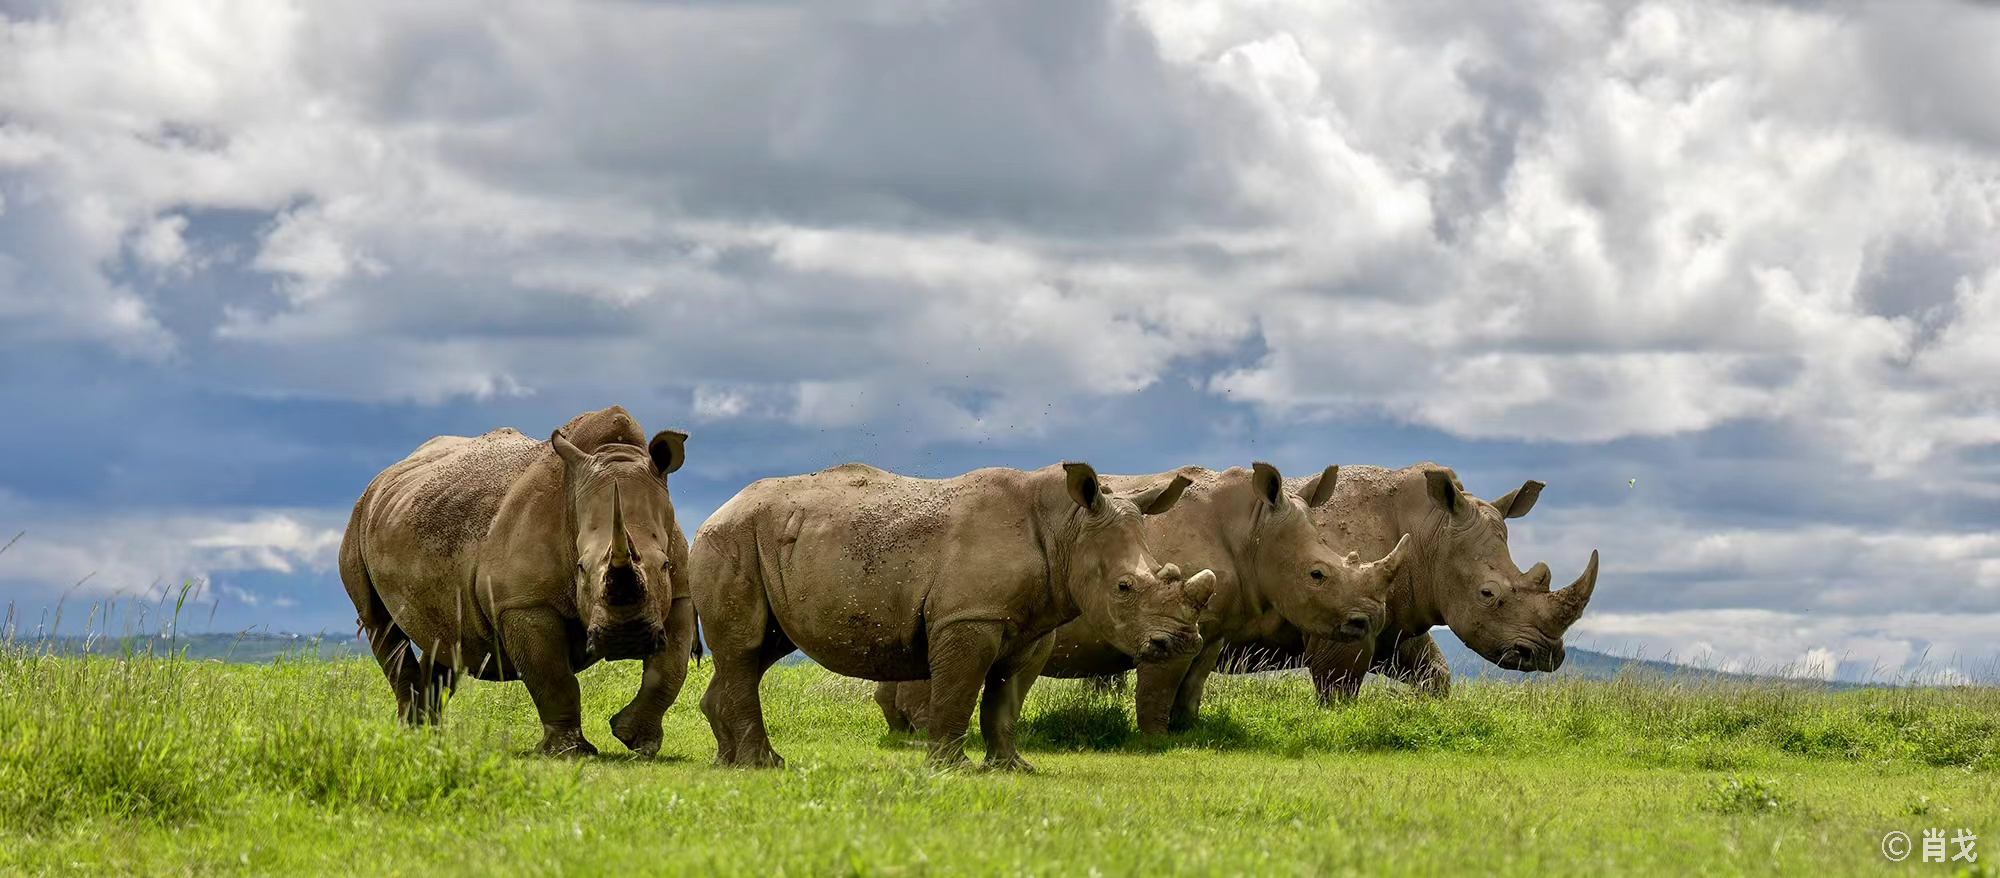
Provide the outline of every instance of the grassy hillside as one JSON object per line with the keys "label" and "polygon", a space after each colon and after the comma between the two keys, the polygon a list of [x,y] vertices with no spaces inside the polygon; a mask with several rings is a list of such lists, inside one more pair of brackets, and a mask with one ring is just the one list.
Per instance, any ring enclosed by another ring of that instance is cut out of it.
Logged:
{"label": "grassy hillside", "polygon": [[[1888,868],[1877,847],[1885,831],[1960,826],[2000,840],[2000,693],[1987,689],[1819,692],[1773,687],[1551,681],[1537,685],[1469,684],[1445,701],[1416,700],[1377,685],[1346,709],[1321,710],[1295,678],[1218,679],[1202,727],[1161,743],[1136,738],[1126,700],[1098,697],[1065,680],[1037,687],[1026,718],[1024,750],[1042,771],[1032,776],[926,770],[910,740],[884,734],[866,685],[808,665],[777,668],[764,688],[774,740],[792,767],[766,772],[711,768],[712,739],[693,702],[707,680],[703,665],[669,718],[664,757],[553,761],[528,755],[540,734],[523,686],[468,683],[437,732],[396,728],[387,687],[371,662],[302,660],[263,665],[33,656],[14,651],[0,658],[0,873],[487,874],[1289,874],[1876,873]],[[624,662],[585,674],[587,732],[609,753],[618,748],[603,723],[636,687],[637,667]],[[1903,872],[1948,876],[1944,866],[1904,862]]]}

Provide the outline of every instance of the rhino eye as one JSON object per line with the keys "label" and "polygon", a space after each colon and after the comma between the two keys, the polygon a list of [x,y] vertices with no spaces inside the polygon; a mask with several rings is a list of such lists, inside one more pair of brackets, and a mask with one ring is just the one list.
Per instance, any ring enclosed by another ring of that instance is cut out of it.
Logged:
{"label": "rhino eye", "polygon": [[1492,599],[1495,595],[1494,590],[1489,586],[1482,585],[1480,588],[1480,594],[1483,598]]}
{"label": "rhino eye", "polygon": [[1310,573],[1310,577],[1315,581],[1323,581],[1325,578],[1325,573],[1319,569],[1313,569]]}
{"label": "rhino eye", "polygon": [[1129,592],[1132,588],[1132,583],[1128,580],[1120,580],[1118,584],[1118,589],[1122,592]]}

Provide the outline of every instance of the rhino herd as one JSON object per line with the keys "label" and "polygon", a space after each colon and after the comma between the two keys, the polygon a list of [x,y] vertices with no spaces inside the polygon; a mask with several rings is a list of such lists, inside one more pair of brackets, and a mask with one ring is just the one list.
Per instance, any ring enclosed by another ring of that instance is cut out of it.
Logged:
{"label": "rhino herd", "polygon": [[892,729],[927,731],[932,761],[959,764],[975,705],[991,768],[1032,770],[1016,749],[1015,723],[1037,677],[1098,678],[1135,671],[1138,726],[1151,735],[1195,723],[1208,675],[1304,665],[1324,702],[1353,696],[1370,671],[1443,695],[1451,675],[1429,631],[1440,624],[1503,669],[1554,671],[1563,661],[1562,635],[1584,610],[1596,583],[1597,553],[1572,585],[1553,591],[1545,563],[1521,572],[1508,554],[1506,521],[1529,513],[1544,485],[1533,480],[1489,503],[1468,494],[1450,469],[1427,463],[1396,470],[1348,466],[1289,480],[1266,462],[1219,472],[1193,467],[1147,476],[1102,475],[1076,461],[1032,471],[989,468],[946,479],[908,478],[858,463],[752,483],[707,519],[691,544],[676,521],[666,478],[683,464],[686,434],[667,429],[648,437],[622,407],[581,414],[541,443],[505,427],[477,437],[436,437],[373,479],[357,502],[339,552],[339,572],[405,723],[435,723],[460,675],[525,682],[545,730],[540,750],[552,755],[596,753],[583,733],[577,673],[600,660],[640,659],[645,666],[638,694],[610,720],[614,737],[647,756],[660,748],[663,722],[705,640],[715,672],[700,702],[724,765],[781,766],[765,728],[758,684],[771,665],[797,650],[837,674],[877,681],[876,699]]}

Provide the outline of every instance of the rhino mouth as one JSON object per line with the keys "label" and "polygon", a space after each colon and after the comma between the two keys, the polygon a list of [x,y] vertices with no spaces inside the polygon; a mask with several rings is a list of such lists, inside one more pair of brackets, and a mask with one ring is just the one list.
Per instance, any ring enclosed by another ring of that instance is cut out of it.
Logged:
{"label": "rhino mouth", "polygon": [[665,645],[665,633],[658,624],[643,619],[595,626],[587,631],[586,646],[589,653],[602,660],[617,660],[647,657],[660,650]]}
{"label": "rhino mouth", "polygon": [[1552,672],[1560,667],[1564,659],[1564,650],[1559,644],[1552,647],[1543,647],[1525,644],[1515,644],[1503,648],[1495,659],[1495,664],[1503,669],[1513,671]]}
{"label": "rhino mouth", "polygon": [[1171,634],[1163,633],[1150,635],[1139,650],[1137,657],[1142,661],[1155,662],[1192,654],[1199,651],[1203,641],[1197,629]]}

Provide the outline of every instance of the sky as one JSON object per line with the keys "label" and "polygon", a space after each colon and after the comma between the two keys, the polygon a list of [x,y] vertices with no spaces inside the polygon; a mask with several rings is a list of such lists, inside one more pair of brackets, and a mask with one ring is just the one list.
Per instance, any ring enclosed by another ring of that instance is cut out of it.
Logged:
{"label": "sky", "polygon": [[1268,461],[1294,476],[1335,464],[1444,463],[1487,500],[1536,478],[1549,485],[1531,515],[1511,523],[1517,563],[1546,560],[1564,583],[1599,549],[1600,586],[1570,645],[1810,676],[1953,681],[2000,670],[2000,106],[2000,5],[1965,2],[1218,0],[540,1],[0,0],[0,543],[0,587],[21,627],[151,625],[195,579],[182,629],[354,632],[354,613],[332,567],[349,509],[371,477],[429,438],[512,426],[539,438],[581,411],[624,404],[645,427],[691,433],[673,496],[688,531],[749,481],[857,460],[917,476],[1082,459],[1111,474]]}

